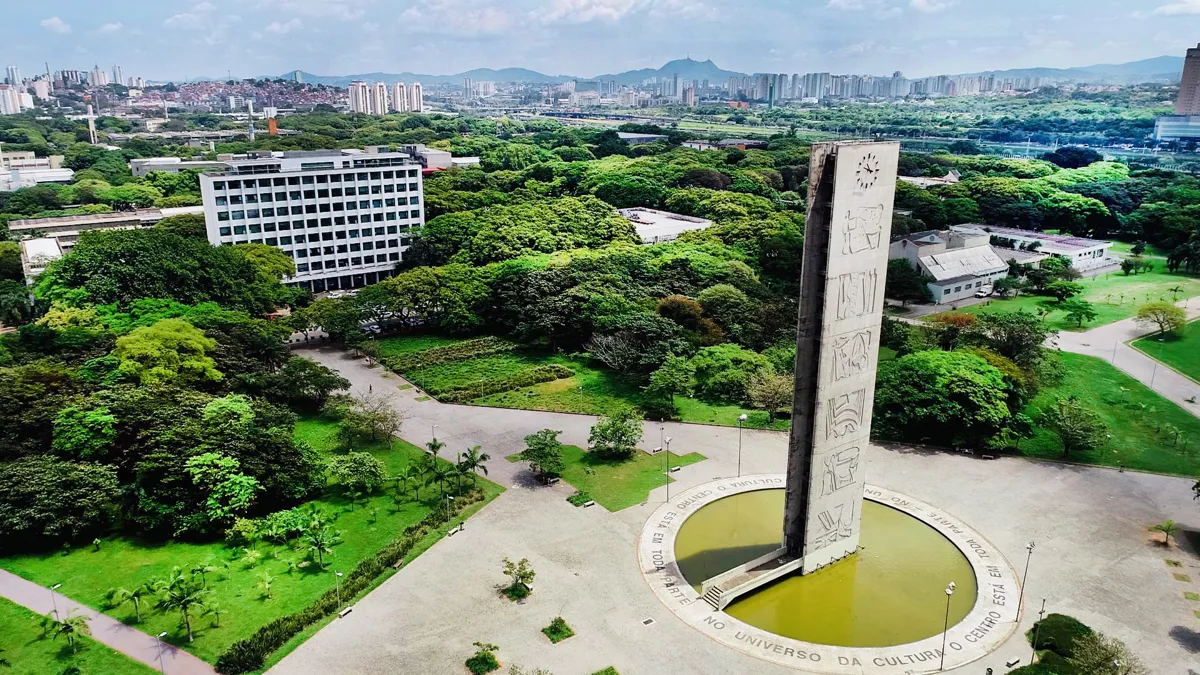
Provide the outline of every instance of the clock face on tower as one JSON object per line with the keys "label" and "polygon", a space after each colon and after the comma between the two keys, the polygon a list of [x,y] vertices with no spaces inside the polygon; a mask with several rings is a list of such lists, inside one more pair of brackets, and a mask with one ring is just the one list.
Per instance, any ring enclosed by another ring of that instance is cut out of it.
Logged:
{"label": "clock face on tower", "polygon": [[880,161],[873,153],[869,153],[860,160],[856,172],[856,181],[859,188],[865,190],[872,188],[877,182],[880,170]]}

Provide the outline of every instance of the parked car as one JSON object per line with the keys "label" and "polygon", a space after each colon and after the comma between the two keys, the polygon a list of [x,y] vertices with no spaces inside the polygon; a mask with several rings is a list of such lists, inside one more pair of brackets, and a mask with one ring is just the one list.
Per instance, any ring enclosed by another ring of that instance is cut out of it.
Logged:
{"label": "parked car", "polygon": [[329,293],[327,297],[330,299],[338,299],[344,297],[345,293],[338,291],[334,291]]}
{"label": "parked car", "polygon": [[974,294],[974,297],[979,298],[986,298],[992,296],[994,292],[994,287],[989,285],[981,288]]}

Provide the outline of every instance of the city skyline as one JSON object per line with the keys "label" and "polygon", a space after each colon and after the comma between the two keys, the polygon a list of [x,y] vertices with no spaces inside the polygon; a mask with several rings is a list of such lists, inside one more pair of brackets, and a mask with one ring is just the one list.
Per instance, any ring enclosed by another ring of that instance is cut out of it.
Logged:
{"label": "city skyline", "polygon": [[[744,73],[812,71],[883,74],[896,70],[917,76],[1037,67],[1075,67],[1180,54],[1193,45],[1200,22],[1200,0],[1095,1],[1069,0],[1048,8],[1031,0],[987,4],[971,0],[817,0],[792,4],[777,0],[746,6],[726,0],[470,0],[408,0],[396,4],[339,0],[288,0],[172,2],[153,7],[122,0],[101,7],[72,0],[58,0],[33,6],[22,4],[9,10],[10,29],[4,60],[27,73],[43,72],[46,60],[53,70],[82,67],[82,63],[120,64],[127,74],[136,72],[154,80],[260,76],[298,69],[321,74],[350,74],[380,71],[449,74],[481,67],[525,67],[545,73],[587,77],[643,67],[686,55]],[[402,28],[416,36],[402,44],[389,38]],[[347,31],[355,31],[354,41],[343,40]]]}

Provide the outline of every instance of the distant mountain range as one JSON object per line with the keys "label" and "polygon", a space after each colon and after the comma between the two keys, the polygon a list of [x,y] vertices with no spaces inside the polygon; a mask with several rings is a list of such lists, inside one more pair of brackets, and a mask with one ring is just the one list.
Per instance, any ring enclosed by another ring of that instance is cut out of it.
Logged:
{"label": "distant mountain range", "polygon": [[[344,87],[357,80],[386,83],[419,81],[425,84],[458,84],[468,77],[476,81],[536,84],[558,84],[572,80],[590,80],[615,81],[619,84],[632,85],[653,77],[670,78],[676,75],[683,80],[708,80],[714,84],[723,84],[729,77],[747,74],[722,69],[710,60],[698,61],[689,58],[672,61],[657,69],[643,69],[586,77],[567,75],[549,75],[522,68],[478,69],[450,75],[375,72],[340,76],[326,76],[302,72],[303,81],[307,83]],[[1061,79],[1069,79],[1088,84],[1129,84],[1145,82],[1170,82],[1179,80],[1183,67],[1183,57],[1162,56],[1154,58],[1119,64],[1106,64],[1069,68],[1034,68],[988,71],[971,75],[986,74],[1007,77],[1047,77]],[[266,76],[272,79],[276,77],[290,78],[293,71],[281,76]]]}

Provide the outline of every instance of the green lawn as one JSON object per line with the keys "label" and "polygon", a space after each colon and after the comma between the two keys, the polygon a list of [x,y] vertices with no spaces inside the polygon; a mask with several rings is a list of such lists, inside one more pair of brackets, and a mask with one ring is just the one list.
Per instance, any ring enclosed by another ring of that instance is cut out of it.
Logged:
{"label": "green lawn", "polygon": [[[1081,298],[1093,304],[1098,315],[1097,319],[1084,325],[1082,329],[1073,322],[1067,321],[1063,313],[1055,308],[1057,303],[1053,299],[1042,296],[1024,295],[1004,300],[995,299],[958,310],[974,314],[990,312],[1032,311],[1047,310],[1046,321],[1052,329],[1074,331],[1085,330],[1132,317],[1140,306],[1150,301],[1184,299],[1200,295],[1200,279],[1158,271],[1137,275],[1126,276],[1119,271],[1077,281],[1085,288]],[[1182,291],[1174,295],[1169,289],[1179,287]]]}
{"label": "green lawn", "polygon": [[[263,558],[254,566],[242,561],[243,551],[220,542],[185,542],[151,543],[128,537],[109,537],[102,542],[98,552],[89,546],[77,548],[65,555],[61,552],[0,558],[0,567],[47,586],[62,583],[61,593],[129,623],[135,620],[132,606],[109,609],[103,597],[110,588],[119,587],[133,588],[147,581],[166,576],[173,567],[209,561],[220,570],[207,576],[213,597],[225,611],[217,628],[210,616],[194,618],[195,643],[188,644],[177,614],[143,611],[142,629],[151,633],[170,631],[169,641],[212,663],[232,642],[248,636],[268,621],[303,608],[334,584],[334,570],[347,571],[430,513],[440,498],[436,486],[423,489],[416,501],[410,496],[397,505],[391,493],[379,494],[353,504],[334,486],[315,502],[335,517],[333,528],[340,531],[343,539],[323,572],[315,565],[289,573],[288,561],[301,562],[307,553],[264,543],[258,546]],[[336,447],[337,424],[322,417],[298,421],[295,434],[323,453]],[[385,462],[392,473],[424,452],[398,439],[391,450],[383,443],[358,449],[368,451]],[[488,499],[468,508],[459,518],[467,518],[504,489],[481,478],[479,483]],[[263,571],[275,577],[270,600],[263,597],[257,586]],[[434,532],[430,544],[439,536]]]}
{"label": "green lawn", "polygon": [[82,638],[77,645],[77,651],[73,653],[63,638],[53,639],[43,635],[39,624],[40,616],[8,600],[0,597],[0,673],[15,675],[51,675],[62,672],[71,666],[76,666],[83,675],[149,675],[158,671],[142,664],[89,638]]}
{"label": "green lawn", "polygon": [[[1106,445],[1094,451],[1078,453],[1067,459],[1077,462],[1110,466],[1124,465],[1129,468],[1159,473],[1193,476],[1200,472],[1200,419],[1098,358],[1068,353],[1061,353],[1066,374],[1063,382],[1057,387],[1043,391],[1028,406],[1025,413],[1035,420],[1039,410],[1061,397],[1076,396],[1086,406],[1099,414],[1108,426],[1111,437]],[[1062,446],[1053,434],[1039,429],[1033,439],[1021,443],[1021,451],[1027,456],[1062,460]],[[1164,427],[1168,424],[1183,430],[1178,442]]]}
{"label": "green lawn", "polygon": [[463,341],[459,339],[424,335],[414,335],[410,336],[397,336],[375,340],[381,357],[392,357],[437,347],[447,346]]}
{"label": "green lawn", "polygon": [[[578,490],[589,494],[594,501],[608,510],[615,512],[646,501],[650,491],[675,480],[666,475],[668,457],[666,452],[651,456],[639,450],[630,460],[613,462],[603,460],[576,446],[563,446],[564,470],[562,479]],[[708,459],[699,453],[691,453],[681,456],[671,452],[669,457],[670,467],[686,466]],[[512,463],[521,461],[517,455],[507,457]]]}
{"label": "green lawn", "polygon": [[[1148,259],[1157,259],[1166,260],[1168,252],[1151,244],[1147,244],[1143,256]],[[1123,242],[1113,241],[1111,251],[1115,253],[1132,256],[1132,250],[1133,244],[1128,242]]]}
{"label": "green lawn", "polygon": [[1200,381],[1200,322],[1192,322],[1180,334],[1150,335],[1133,342],[1132,346],[1147,355],[1166,364],[1194,380]]}

